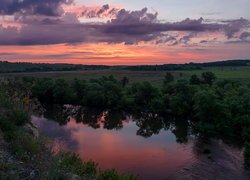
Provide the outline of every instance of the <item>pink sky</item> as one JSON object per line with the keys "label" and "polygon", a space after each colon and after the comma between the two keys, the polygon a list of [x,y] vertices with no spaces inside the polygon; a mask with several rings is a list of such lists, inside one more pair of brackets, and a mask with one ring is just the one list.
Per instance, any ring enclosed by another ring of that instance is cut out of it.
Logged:
{"label": "pink sky", "polygon": [[[144,64],[160,64],[194,62],[202,62],[233,59],[250,59],[250,20],[244,9],[246,1],[239,1],[239,7],[242,8],[242,16],[221,15],[212,11],[209,13],[202,9],[203,13],[198,16],[194,17],[189,14],[184,18],[182,13],[175,14],[176,20],[168,19],[161,7],[153,3],[159,10],[149,9],[142,6],[140,10],[135,10],[136,6],[132,8],[132,3],[123,3],[117,0],[117,4],[104,5],[89,3],[85,1],[78,0],[73,4],[67,0],[58,0],[54,2],[47,0],[39,0],[35,2],[23,3],[22,1],[4,2],[0,5],[0,60],[16,62],[57,63],[92,64],[121,65]],[[227,8],[234,7],[231,0]],[[184,11],[186,7],[178,6]],[[211,18],[211,14],[218,15]],[[218,7],[222,5],[218,2]],[[46,3],[51,4],[48,7]]]}

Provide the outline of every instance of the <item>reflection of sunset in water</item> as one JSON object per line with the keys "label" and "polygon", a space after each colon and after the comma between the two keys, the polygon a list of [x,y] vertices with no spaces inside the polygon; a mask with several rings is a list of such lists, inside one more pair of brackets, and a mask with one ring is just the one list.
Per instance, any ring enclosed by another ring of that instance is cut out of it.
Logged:
{"label": "reflection of sunset in water", "polygon": [[[167,177],[177,172],[177,171],[193,162],[194,158],[192,152],[191,144],[177,144],[175,136],[171,131],[160,131],[159,135],[154,135],[149,138],[144,138],[136,135],[138,128],[134,122],[128,121],[123,122],[123,128],[119,130],[108,130],[103,128],[103,124],[107,115],[105,113],[100,116],[98,122],[101,128],[97,129],[94,129],[82,123],[77,123],[73,118],[64,126],[60,127],[56,122],[48,121],[45,119],[37,118],[33,117],[33,122],[38,126],[41,131],[46,133],[49,137],[59,139],[65,143],[64,146],[59,143],[57,147],[64,147],[77,153],[78,153],[83,160],[87,160],[91,159],[97,162],[101,168],[115,168],[124,173],[139,174],[143,179],[147,177],[150,179],[153,177]],[[67,134],[67,138],[59,134]]]}

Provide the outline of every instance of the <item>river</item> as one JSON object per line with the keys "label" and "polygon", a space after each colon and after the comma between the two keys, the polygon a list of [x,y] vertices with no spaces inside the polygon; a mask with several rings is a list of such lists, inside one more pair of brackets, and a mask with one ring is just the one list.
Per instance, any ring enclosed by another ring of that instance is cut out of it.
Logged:
{"label": "river", "polygon": [[60,108],[53,108],[41,115],[32,115],[32,123],[37,126],[40,133],[52,139],[54,142],[53,146],[54,150],[65,150],[74,152],[80,155],[81,159],[84,161],[91,159],[98,163],[99,167],[103,169],[117,169],[120,173],[136,175],[140,179],[160,179],[243,179],[249,179],[250,176],[244,167],[243,151],[240,146],[225,143],[219,139],[211,139],[205,138],[193,133],[189,120],[168,118],[164,118],[151,114],[129,115],[123,112],[111,111],[91,110],[78,107],[65,106]]}

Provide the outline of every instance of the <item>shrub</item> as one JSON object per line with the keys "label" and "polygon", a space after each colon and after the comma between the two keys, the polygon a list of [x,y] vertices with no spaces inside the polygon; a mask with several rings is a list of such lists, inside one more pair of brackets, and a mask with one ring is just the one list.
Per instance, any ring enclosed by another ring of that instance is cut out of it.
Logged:
{"label": "shrub", "polygon": [[14,110],[10,112],[12,113],[11,114],[9,118],[12,122],[13,121],[14,124],[18,126],[21,126],[29,122],[29,117],[28,113],[24,112],[26,111],[18,110]]}
{"label": "shrub", "polygon": [[92,161],[90,161],[83,163],[79,156],[77,154],[67,152],[69,153],[59,153],[57,156],[58,160],[57,161],[57,168],[58,168],[65,172],[70,172],[78,175],[83,177],[85,176],[89,177],[93,177],[96,175],[97,171],[97,164]]}
{"label": "shrub", "polygon": [[128,176],[120,175],[113,169],[111,170],[109,170],[101,171],[97,179],[100,180],[134,180],[137,178],[133,176]]}
{"label": "shrub", "polygon": [[41,152],[42,147],[42,143],[31,135],[21,130],[15,132],[15,138],[12,139],[11,144],[12,149],[15,154],[22,160],[27,161],[32,160],[34,156]]}
{"label": "shrub", "polygon": [[14,124],[14,123],[4,117],[1,117],[0,115],[0,127],[3,132],[4,132],[4,136],[6,140],[9,140],[14,138],[15,136],[14,132],[15,132],[17,128]]}

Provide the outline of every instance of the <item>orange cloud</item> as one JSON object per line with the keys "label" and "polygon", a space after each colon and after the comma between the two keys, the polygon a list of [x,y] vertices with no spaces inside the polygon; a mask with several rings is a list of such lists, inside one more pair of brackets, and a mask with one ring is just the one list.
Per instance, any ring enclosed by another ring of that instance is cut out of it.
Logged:
{"label": "orange cloud", "polygon": [[118,65],[148,64],[184,63],[187,62],[197,62],[217,60],[239,58],[248,58],[248,52],[249,48],[248,44],[225,44],[222,46],[216,43],[212,46],[205,45],[195,46],[175,46],[144,44],[135,45],[113,44],[108,44],[104,43],[96,44],[90,44],[67,45],[65,44],[54,45],[24,46],[0,46],[0,59],[15,62],[28,62],[51,63],[62,63],[85,64],[95,64]]}

